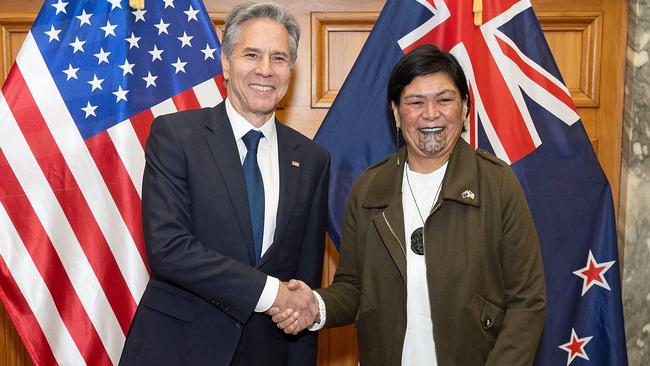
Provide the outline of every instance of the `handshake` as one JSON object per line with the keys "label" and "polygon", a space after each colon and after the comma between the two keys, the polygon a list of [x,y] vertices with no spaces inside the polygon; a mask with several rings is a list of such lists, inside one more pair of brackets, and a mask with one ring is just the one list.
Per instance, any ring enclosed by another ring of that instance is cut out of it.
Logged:
{"label": "handshake", "polygon": [[318,301],[309,286],[300,280],[293,279],[288,282],[280,282],[279,290],[274,303],[270,309],[265,312],[271,317],[278,327],[288,334],[297,334],[303,330],[310,327],[316,322],[320,321],[320,315]]}

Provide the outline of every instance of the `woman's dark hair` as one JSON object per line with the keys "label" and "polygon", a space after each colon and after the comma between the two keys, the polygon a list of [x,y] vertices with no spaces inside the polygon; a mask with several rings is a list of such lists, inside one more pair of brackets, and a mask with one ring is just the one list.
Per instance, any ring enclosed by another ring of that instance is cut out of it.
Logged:
{"label": "woman's dark hair", "polygon": [[467,115],[469,115],[470,105],[469,91],[465,75],[460,65],[454,56],[447,52],[441,50],[437,47],[433,45],[427,44],[416,48],[402,57],[394,67],[391,74],[388,82],[387,93],[389,108],[391,108],[391,102],[399,105],[402,92],[406,86],[410,84],[414,78],[441,72],[451,78],[461,95],[462,99],[467,100]]}

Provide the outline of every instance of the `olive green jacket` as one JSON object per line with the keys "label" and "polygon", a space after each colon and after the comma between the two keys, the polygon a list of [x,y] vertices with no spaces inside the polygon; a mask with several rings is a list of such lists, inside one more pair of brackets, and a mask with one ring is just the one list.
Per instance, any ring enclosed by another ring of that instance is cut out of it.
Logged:
{"label": "olive green jacket", "polygon": [[[465,366],[482,365],[511,366],[532,364],[543,328],[545,313],[545,288],[539,244],[528,206],[517,178],[509,166],[486,152],[473,150],[462,138],[456,145],[450,158],[439,198],[425,222],[425,257],[434,340],[438,366]],[[410,250],[410,243],[404,243],[404,224],[401,190],[406,151],[403,147],[398,153],[370,168],[358,179],[351,191],[346,212],[339,265],[332,286],[318,290],[326,305],[326,327],[338,326],[356,322],[361,364],[372,366],[400,364],[406,327],[406,250]]]}

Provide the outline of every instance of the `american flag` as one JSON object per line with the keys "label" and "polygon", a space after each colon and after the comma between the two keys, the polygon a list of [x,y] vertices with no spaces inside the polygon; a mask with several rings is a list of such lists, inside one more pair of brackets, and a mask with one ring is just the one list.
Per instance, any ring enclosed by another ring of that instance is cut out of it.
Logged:
{"label": "american flag", "polygon": [[46,0],[34,23],[3,86],[0,100],[0,296],[34,363],[38,365],[117,364],[130,323],[149,277],[141,228],[141,184],[145,162],[143,148],[153,117],[185,109],[215,106],[225,93],[220,62],[220,45],[207,12],[201,0],[146,0],[145,9],[131,9],[127,0],[68,1]]}
{"label": "american flag", "polygon": [[536,360],[537,365],[627,365],[615,224],[611,190],[597,159],[543,34],[529,0],[388,0],[315,139],[330,151],[332,156],[328,232],[339,246],[346,198],[354,180],[364,169],[395,151],[393,132],[386,100],[386,84],[393,66],[403,54],[422,44],[432,43],[454,54],[461,64],[467,76],[472,104],[467,133],[462,136],[473,146],[488,150],[510,164],[520,180],[533,216],[541,246],[547,290],[547,318]]}

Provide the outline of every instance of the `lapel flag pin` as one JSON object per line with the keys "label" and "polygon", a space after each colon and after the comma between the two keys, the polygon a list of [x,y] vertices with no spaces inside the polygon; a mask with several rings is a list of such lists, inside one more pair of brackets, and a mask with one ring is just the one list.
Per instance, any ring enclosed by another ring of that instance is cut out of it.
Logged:
{"label": "lapel flag pin", "polygon": [[475,196],[475,195],[472,191],[468,190],[467,190],[462,193],[462,198],[464,199],[468,199],[474,200]]}
{"label": "lapel flag pin", "polygon": [[296,168],[300,167],[300,162],[292,160],[291,164],[293,168],[294,167],[298,167]]}

